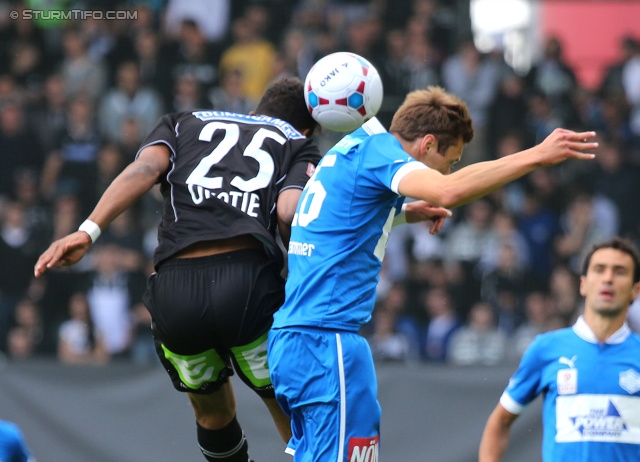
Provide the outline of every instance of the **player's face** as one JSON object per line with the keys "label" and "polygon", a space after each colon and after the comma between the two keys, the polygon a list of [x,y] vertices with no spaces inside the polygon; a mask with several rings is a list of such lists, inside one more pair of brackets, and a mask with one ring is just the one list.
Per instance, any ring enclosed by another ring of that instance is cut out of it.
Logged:
{"label": "player's face", "polygon": [[459,138],[456,143],[453,144],[448,147],[444,154],[437,152],[437,141],[433,150],[428,151],[425,164],[445,175],[450,173],[453,165],[459,161],[462,155],[462,151],[464,146],[463,138]]}
{"label": "player's face", "polygon": [[633,284],[633,275],[634,267],[632,258],[627,254],[619,250],[611,248],[602,248],[593,253],[586,275],[581,277],[580,286],[580,292],[585,298],[585,309],[607,317],[614,317],[625,314],[628,307],[638,294],[640,290],[640,284]]}

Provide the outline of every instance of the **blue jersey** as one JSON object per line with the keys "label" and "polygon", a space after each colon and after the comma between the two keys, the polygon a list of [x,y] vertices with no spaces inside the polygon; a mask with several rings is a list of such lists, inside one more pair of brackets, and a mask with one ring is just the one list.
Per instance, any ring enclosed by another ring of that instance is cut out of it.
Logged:
{"label": "blue jersey", "polygon": [[11,422],[0,420],[0,461],[5,462],[27,462],[31,460],[29,450],[28,450],[22,433],[17,425]]}
{"label": "blue jersey", "polygon": [[540,394],[544,395],[543,414],[543,462],[600,462],[604,461],[631,462],[640,461],[640,336],[631,332],[626,324],[604,344],[600,344],[582,316],[573,327],[543,334],[537,337],[524,354],[517,372],[512,377],[500,400],[503,407],[511,413],[519,414],[527,404]]}
{"label": "blue jersey", "polygon": [[302,193],[293,222],[288,254],[289,273],[286,285],[286,302],[274,315],[273,328],[303,326],[352,331],[356,331],[370,319],[375,301],[376,287],[388,236],[394,218],[404,199],[398,192],[398,183],[410,171],[427,167],[409,156],[395,137],[387,133],[377,119],[372,119],[357,130],[344,138],[325,154]]}

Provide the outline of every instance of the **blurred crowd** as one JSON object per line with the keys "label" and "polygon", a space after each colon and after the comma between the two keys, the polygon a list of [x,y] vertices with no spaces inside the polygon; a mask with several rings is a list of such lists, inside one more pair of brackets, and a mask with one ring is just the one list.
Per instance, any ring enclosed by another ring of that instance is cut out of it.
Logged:
{"label": "blurred crowd", "polygon": [[[469,36],[461,34],[451,2],[432,0],[251,0],[154,0],[144,1],[0,0],[0,321],[0,351],[14,360],[53,355],[63,362],[101,364],[120,359],[146,364],[156,363],[148,313],[140,301],[151,266],[160,208],[157,190],[119,218],[101,236],[86,259],[74,267],[48,272],[38,280],[33,277],[33,264],[52,241],[78,229],[112,179],[133,159],[143,139],[163,113],[208,108],[246,113],[251,110],[270,81],[284,75],[304,76],[317,59],[333,51],[348,50],[368,58],[381,73],[386,97],[378,116],[386,127],[406,92],[438,84],[465,100],[474,119],[476,137],[466,149],[461,165],[506,156],[540,142],[557,127],[597,131],[600,144],[596,160],[539,170],[487,197],[457,210],[439,235],[431,236],[426,225],[402,225],[392,232],[379,285],[378,303],[372,320],[362,332],[370,341],[376,359],[488,365],[517,359],[536,334],[571,324],[582,311],[578,286],[582,257],[594,242],[619,234],[640,244],[640,37],[620,37],[620,60],[603,71],[599,89],[581,88],[573,68],[563,59],[563,43],[556,37],[545,37],[544,53],[524,75],[507,66],[502,52],[480,53]],[[129,11],[129,19],[107,20],[90,16],[64,21],[47,15],[25,20],[25,11],[42,11]],[[318,136],[318,144],[326,151],[341,135],[325,131]],[[633,328],[640,331],[638,319],[629,319]]]}

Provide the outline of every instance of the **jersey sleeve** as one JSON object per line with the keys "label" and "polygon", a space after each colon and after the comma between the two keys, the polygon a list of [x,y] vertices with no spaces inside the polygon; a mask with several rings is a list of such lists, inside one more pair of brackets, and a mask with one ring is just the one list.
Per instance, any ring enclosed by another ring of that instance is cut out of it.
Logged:
{"label": "jersey sleeve", "polygon": [[542,347],[543,339],[540,335],[531,344],[525,352],[521,360],[517,371],[512,375],[506,388],[500,399],[500,403],[505,409],[513,414],[520,414],[528,404],[534,400],[541,392],[542,375],[544,368],[541,360],[540,349]]}
{"label": "jersey sleeve", "polygon": [[167,114],[163,116],[155,127],[143,141],[136,155],[136,159],[145,147],[160,144],[165,144],[171,151],[173,156],[175,156],[177,148],[177,133],[179,129],[179,124],[177,120],[177,114]]}
{"label": "jersey sleeve", "polygon": [[310,138],[303,140],[299,140],[300,147],[296,151],[295,156],[280,189],[280,192],[292,188],[303,189],[314,171],[321,158],[321,155],[317,146]]}
{"label": "jersey sleeve", "polygon": [[401,179],[408,173],[415,170],[428,168],[427,166],[417,161],[406,152],[402,148],[398,141],[391,134],[383,134],[374,136],[364,142],[362,147],[366,153],[363,160],[363,167],[369,173],[368,177],[385,189],[390,190],[398,195],[398,185]]}

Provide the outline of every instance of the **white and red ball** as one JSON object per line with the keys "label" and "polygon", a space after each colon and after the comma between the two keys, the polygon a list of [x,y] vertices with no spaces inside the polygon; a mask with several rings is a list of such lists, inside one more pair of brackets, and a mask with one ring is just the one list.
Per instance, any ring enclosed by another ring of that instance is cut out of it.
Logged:
{"label": "white and red ball", "polygon": [[305,81],[305,99],[309,110],[313,118],[322,126],[328,129],[341,132],[353,131],[378,113],[381,106],[383,97],[383,86],[379,73],[371,63],[364,58],[356,54],[348,52],[336,52],[323,57],[315,63],[307,75]]}

